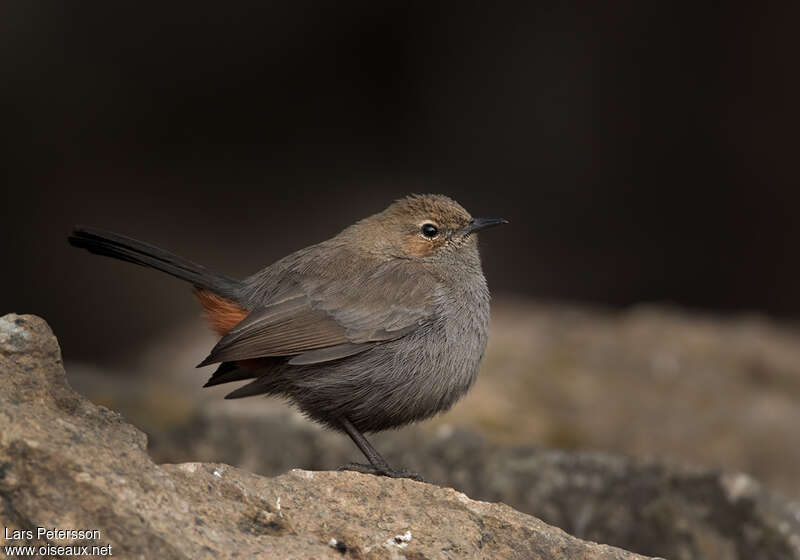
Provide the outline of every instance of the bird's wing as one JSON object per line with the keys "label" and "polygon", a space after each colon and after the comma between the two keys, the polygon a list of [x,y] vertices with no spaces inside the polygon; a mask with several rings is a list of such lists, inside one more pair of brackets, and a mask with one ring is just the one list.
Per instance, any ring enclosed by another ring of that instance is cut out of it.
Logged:
{"label": "bird's wing", "polygon": [[289,270],[282,276],[282,290],[263,306],[255,309],[221,339],[201,365],[264,357],[287,356],[290,364],[299,365],[335,360],[362,352],[381,342],[400,338],[433,319],[439,283],[415,263],[408,261],[387,261],[356,272],[347,278],[318,269]]}

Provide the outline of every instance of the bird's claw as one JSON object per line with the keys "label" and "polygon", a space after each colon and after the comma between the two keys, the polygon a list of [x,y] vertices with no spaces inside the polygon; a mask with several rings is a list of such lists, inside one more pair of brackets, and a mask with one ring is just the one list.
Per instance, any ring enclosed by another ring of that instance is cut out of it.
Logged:
{"label": "bird's claw", "polygon": [[384,476],[392,478],[408,478],[420,482],[424,482],[423,478],[417,473],[412,472],[405,469],[394,469],[387,467],[383,468],[374,466],[370,464],[353,463],[349,463],[338,468],[337,471],[351,471],[379,476]]}

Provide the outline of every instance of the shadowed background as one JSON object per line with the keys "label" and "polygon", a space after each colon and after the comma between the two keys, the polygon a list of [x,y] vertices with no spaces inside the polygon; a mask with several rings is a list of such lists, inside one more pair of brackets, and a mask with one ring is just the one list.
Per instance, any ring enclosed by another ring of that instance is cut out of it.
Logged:
{"label": "shadowed background", "polygon": [[197,315],[197,307],[184,286],[154,273],[69,250],[64,237],[74,222],[103,227],[141,238],[233,275],[244,276],[294,250],[327,237],[407,192],[449,193],[475,214],[510,217],[514,225],[483,236],[485,267],[493,292],[624,306],[638,301],[663,301],[712,310],[753,310],[790,318],[800,315],[797,138],[799,88],[791,24],[800,14],[798,5],[690,7],[661,3],[541,3],[489,8],[485,4],[325,3],[170,3],[153,9],[140,4],[4,2],[0,8],[1,144],[5,163],[3,229],[6,273],[0,276],[0,309],[43,314],[59,333],[66,357],[109,361],[143,337]]}

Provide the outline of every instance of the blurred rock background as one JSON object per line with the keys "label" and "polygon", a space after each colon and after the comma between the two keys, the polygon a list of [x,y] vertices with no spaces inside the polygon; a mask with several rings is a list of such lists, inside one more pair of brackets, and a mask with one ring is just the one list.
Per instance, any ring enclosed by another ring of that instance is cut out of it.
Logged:
{"label": "blurred rock background", "polygon": [[[407,464],[429,474],[438,460],[414,449],[423,442],[450,437],[455,431],[468,431],[491,445],[598,451],[746,472],[783,495],[800,500],[800,448],[797,444],[800,421],[800,331],[753,316],[726,318],[694,314],[662,307],[642,306],[620,311],[573,307],[497,298],[494,305],[489,343],[480,375],[473,390],[449,412],[416,427],[376,436],[376,444]],[[224,402],[221,398],[236,386],[200,388],[214,368],[193,368],[215,340],[199,322],[157,339],[118,375],[109,375],[85,364],[67,362],[67,376],[77,391],[124,414],[133,423],[149,432],[153,454],[163,461],[229,462],[263,474],[276,474],[294,466],[312,469],[328,469],[358,458],[358,452],[345,436],[323,432],[277,399],[256,398]]]}

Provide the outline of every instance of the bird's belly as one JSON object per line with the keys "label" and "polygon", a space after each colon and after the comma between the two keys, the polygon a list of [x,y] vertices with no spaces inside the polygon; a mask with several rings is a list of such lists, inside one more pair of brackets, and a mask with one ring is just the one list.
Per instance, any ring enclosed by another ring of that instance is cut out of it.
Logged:
{"label": "bird's belly", "polygon": [[359,355],[319,368],[319,372],[309,371],[295,386],[292,398],[303,411],[314,419],[336,427],[336,418],[345,415],[360,431],[380,431],[430,417],[437,413],[448,409],[470,388],[476,377],[486,342],[485,328],[467,329],[441,321],[422,328],[403,338],[385,343]]}

